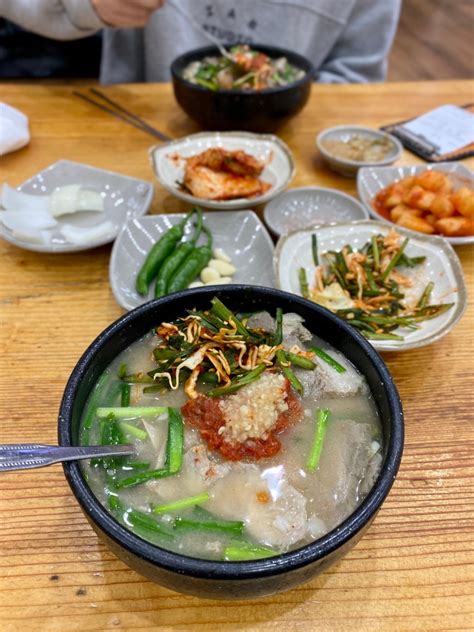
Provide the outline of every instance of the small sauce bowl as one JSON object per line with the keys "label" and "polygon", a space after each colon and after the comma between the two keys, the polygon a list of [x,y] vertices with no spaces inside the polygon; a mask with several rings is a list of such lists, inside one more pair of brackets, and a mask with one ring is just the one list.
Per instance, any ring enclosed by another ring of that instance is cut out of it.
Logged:
{"label": "small sauce bowl", "polygon": [[[324,130],[316,137],[316,145],[324,160],[329,167],[336,172],[347,177],[355,177],[359,168],[369,166],[380,166],[392,164],[399,158],[403,150],[401,143],[396,138],[385,132],[367,127],[357,126],[341,125]],[[366,160],[368,161],[356,160],[337,156],[325,147],[325,141],[331,140],[347,142],[354,136],[365,138],[375,141],[388,141],[390,147],[382,159],[376,160]]]}

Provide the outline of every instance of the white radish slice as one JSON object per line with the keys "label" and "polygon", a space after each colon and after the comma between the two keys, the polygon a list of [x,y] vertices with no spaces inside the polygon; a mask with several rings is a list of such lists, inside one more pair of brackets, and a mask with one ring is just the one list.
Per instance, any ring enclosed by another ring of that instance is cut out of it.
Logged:
{"label": "white radish slice", "polygon": [[57,225],[56,220],[49,215],[46,211],[11,211],[7,210],[0,213],[0,221],[8,228],[13,231],[19,232],[23,231],[30,232],[36,230],[51,228]]}
{"label": "white radish slice", "polygon": [[79,245],[86,245],[108,237],[113,238],[115,231],[113,224],[109,221],[105,221],[91,227],[80,227],[66,224],[60,228],[60,232],[65,239],[71,243]]}
{"label": "white radish slice", "polygon": [[24,193],[15,189],[4,183],[2,189],[1,204],[7,211],[21,212],[25,212],[29,211],[34,212],[48,212],[50,197],[49,195],[40,195]]}

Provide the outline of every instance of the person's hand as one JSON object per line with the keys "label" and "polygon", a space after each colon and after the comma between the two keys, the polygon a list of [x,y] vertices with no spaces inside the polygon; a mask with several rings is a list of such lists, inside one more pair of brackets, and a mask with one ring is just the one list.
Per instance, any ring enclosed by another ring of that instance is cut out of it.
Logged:
{"label": "person's hand", "polygon": [[91,0],[93,6],[100,19],[105,23],[113,27],[144,27],[153,12],[160,8],[165,4],[165,0]]}

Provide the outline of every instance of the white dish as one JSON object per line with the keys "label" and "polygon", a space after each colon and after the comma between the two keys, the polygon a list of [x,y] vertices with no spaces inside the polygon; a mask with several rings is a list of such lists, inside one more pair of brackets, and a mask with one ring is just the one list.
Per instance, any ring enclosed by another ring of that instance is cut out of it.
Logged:
{"label": "white dish", "polygon": [[369,218],[369,213],[357,199],[349,195],[334,189],[308,186],[290,189],[282,193],[269,202],[264,209],[264,218],[267,225],[274,234],[278,236],[297,230],[308,228],[312,226],[337,222],[345,222]]}
{"label": "white dish", "polygon": [[[379,191],[395,181],[431,169],[445,172],[450,175],[456,188],[456,180],[460,180],[458,187],[468,184],[471,188],[474,184],[474,172],[463,164],[455,162],[446,162],[429,165],[418,165],[394,167],[365,167],[360,169],[357,176],[357,186],[359,197],[369,212],[371,216],[388,224],[399,227],[375,210],[372,203],[374,198]],[[458,245],[474,243],[474,236],[448,237],[437,235],[454,245]],[[415,233],[421,237],[423,233]]]}
{"label": "white dish", "polygon": [[[369,340],[380,351],[400,351],[428,345],[438,340],[449,332],[460,319],[466,306],[467,294],[461,265],[457,256],[450,244],[443,238],[423,235],[397,227],[397,233],[410,238],[406,251],[407,256],[426,256],[419,285],[424,288],[430,280],[434,282],[431,303],[454,303],[453,307],[439,317],[420,323],[420,329],[413,331],[403,330],[404,341]],[[318,239],[318,251],[339,250],[346,244],[350,244],[355,249],[361,248],[373,235],[389,233],[390,227],[385,223],[369,220],[362,220],[357,222],[320,227],[316,230],[297,231],[280,239],[276,248],[274,260],[276,287],[300,295],[298,275],[299,268],[314,269],[311,245],[311,234],[316,232]]]}
{"label": "white dish", "polygon": [[[145,214],[149,207],[153,194],[153,185],[146,181],[79,163],[66,160],[59,160],[20,185],[18,189],[26,193],[42,195],[50,194],[58,187],[71,184],[78,184],[87,189],[100,193],[104,201],[104,211],[99,213],[83,211],[57,217],[58,224],[52,231],[51,241],[47,243],[36,243],[18,238],[0,222],[0,236],[7,241],[23,249],[40,252],[51,253],[75,252],[97,247],[113,241],[124,223],[127,219]],[[105,221],[111,222],[112,226],[110,233],[86,244],[71,244],[60,232],[60,228],[69,225],[77,227],[92,227]]]}
{"label": "white dish", "polygon": [[[285,189],[294,175],[294,163],[289,147],[275,136],[242,132],[204,132],[188,136],[163,145],[154,146],[150,150],[150,156],[154,172],[161,185],[172,194],[188,203],[201,206],[205,208],[234,210],[243,209],[267,202]],[[221,201],[209,200],[198,198],[180,188],[179,184],[183,179],[185,162],[181,160],[168,157],[177,154],[185,158],[202,152],[212,147],[219,147],[229,150],[242,150],[260,160],[271,159],[261,174],[261,179],[272,184],[271,188],[262,196]]]}
{"label": "white dish", "polygon": [[[253,211],[240,211],[238,212],[212,212],[203,214],[204,222],[213,235],[213,248],[222,248],[229,256],[237,270],[232,278],[232,283],[239,283],[272,287],[273,283],[272,263],[274,247],[271,239],[265,227]],[[112,291],[116,300],[123,308],[130,310],[153,298],[153,282],[148,297],[140,296],[135,289],[136,277],[150,248],[167,230],[184,218],[185,214],[161,214],[128,220],[123,228],[113,246],[110,262],[109,277]],[[188,223],[185,235],[193,230]]]}

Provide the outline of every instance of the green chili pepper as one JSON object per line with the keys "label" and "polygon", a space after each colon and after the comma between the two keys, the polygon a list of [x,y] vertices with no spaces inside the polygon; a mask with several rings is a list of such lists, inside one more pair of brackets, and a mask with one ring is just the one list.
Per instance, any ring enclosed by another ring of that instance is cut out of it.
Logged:
{"label": "green chili pepper", "polygon": [[185,225],[196,210],[192,209],[183,220],[168,230],[153,246],[149,252],[136,278],[136,289],[138,293],[144,296],[148,293],[148,288],[151,282],[156,275],[160,266],[167,256],[173,252],[177,244],[183,237]]}
{"label": "green chili pepper", "polygon": [[181,264],[170,281],[167,287],[167,293],[172,293],[187,288],[188,286],[208,263],[212,257],[212,236],[209,230],[204,226],[202,227],[208,238],[207,244],[194,249]]}
{"label": "green chili pepper", "polygon": [[155,299],[165,295],[167,286],[171,278],[192,251],[195,250],[195,245],[201,233],[203,225],[202,222],[202,210],[199,208],[194,208],[198,215],[198,220],[193,238],[189,241],[180,243],[176,250],[171,252],[160,267],[156,278],[155,291]]}

